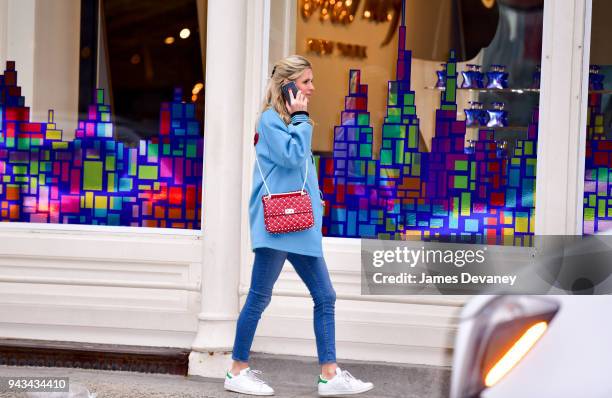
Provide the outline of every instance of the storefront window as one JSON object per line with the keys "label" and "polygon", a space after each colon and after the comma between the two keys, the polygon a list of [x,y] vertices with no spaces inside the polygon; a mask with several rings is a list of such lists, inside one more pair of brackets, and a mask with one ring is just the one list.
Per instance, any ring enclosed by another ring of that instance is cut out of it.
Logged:
{"label": "storefront window", "polygon": [[[35,98],[26,98],[20,90],[20,70],[33,68],[9,59],[0,82],[0,219],[4,221],[200,229],[202,186],[203,143],[204,53],[206,2],[201,0],[163,1],[84,0],[72,2],[81,10],[79,23],[64,27],[51,18],[35,18],[37,30],[69,30],[77,33],[67,36],[78,42],[78,74],[65,77],[68,88],[70,79],[78,79],[74,115],[76,130],[62,130],[55,119],[53,96],[46,93],[49,98],[45,119],[37,120],[32,116],[30,104],[38,104]],[[35,75],[24,75],[25,85],[34,86],[34,97],[42,91]],[[30,61],[38,65],[42,64],[44,45],[39,45]],[[53,73],[47,71],[44,79],[58,79]],[[69,47],[69,43],[60,43],[57,51]],[[36,7],[46,7],[45,2],[36,2]],[[77,55],[67,51],[65,57]],[[42,9],[32,15],[42,14]]]}
{"label": "storefront window", "polygon": [[[298,1],[296,21],[296,52],[308,57],[313,63],[316,92],[309,109],[316,124],[313,146],[318,158],[320,182],[326,201],[324,232],[325,236],[391,239],[408,239],[416,236],[422,239],[531,246],[534,229],[539,83],[538,67],[541,56],[543,1],[524,1],[518,0],[455,2],[405,2],[389,1]],[[481,36],[474,26],[483,26]]]}
{"label": "storefront window", "polygon": [[583,230],[584,234],[600,233],[612,230],[612,193],[610,189],[612,177],[612,56],[610,52],[609,35],[612,31],[606,17],[612,12],[612,4],[604,0],[592,0],[592,17],[588,106],[587,115],[585,171],[583,207]]}

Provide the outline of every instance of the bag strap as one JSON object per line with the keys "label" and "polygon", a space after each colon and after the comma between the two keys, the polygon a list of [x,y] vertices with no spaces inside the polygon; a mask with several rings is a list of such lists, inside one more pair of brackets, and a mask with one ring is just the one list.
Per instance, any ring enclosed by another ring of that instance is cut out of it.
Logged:
{"label": "bag strap", "polygon": [[[254,148],[257,166],[259,170],[264,185],[269,197],[272,195],[267,184],[263,173],[259,162],[258,157],[255,147],[257,143],[256,139],[253,149]],[[303,193],[307,179],[308,171],[308,167],[309,161],[310,160],[306,159],[305,174],[304,181],[301,190]],[[256,134],[258,134],[257,131]]]}

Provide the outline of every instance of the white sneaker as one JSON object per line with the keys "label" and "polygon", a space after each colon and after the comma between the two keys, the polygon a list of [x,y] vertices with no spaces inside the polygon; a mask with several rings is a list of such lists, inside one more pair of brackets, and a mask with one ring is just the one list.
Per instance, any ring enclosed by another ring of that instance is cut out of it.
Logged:
{"label": "white sneaker", "polygon": [[266,384],[266,382],[258,378],[257,375],[263,373],[258,370],[253,370],[248,367],[240,371],[239,375],[234,375],[228,370],[225,377],[224,388],[227,390],[245,394],[258,395],[274,395],[274,390]]}
{"label": "white sneaker", "polygon": [[362,393],[370,390],[374,387],[372,383],[368,382],[364,382],[359,379],[357,379],[347,371],[343,371],[338,367],[336,370],[336,376],[329,380],[324,379],[322,376],[319,376],[318,387],[318,392],[320,396],[330,396],[349,395]]}

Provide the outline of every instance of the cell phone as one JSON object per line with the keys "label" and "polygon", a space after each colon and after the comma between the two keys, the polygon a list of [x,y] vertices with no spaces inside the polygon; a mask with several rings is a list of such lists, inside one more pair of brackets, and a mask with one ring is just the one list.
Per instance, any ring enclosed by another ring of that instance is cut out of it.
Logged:
{"label": "cell phone", "polygon": [[284,98],[287,103],[291,104],[291,100],[289,92],[290,89],[293,93],[293,96],[296,97],[299,90],[298,89],[295,83],[295,82],[292,81],[282,86],[281,87],[282,93]]}

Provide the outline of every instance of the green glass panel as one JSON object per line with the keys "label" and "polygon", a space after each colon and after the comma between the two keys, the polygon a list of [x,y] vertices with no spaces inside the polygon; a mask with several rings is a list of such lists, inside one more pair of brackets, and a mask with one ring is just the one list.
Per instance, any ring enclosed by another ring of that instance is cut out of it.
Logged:
{"label": "green glass panel", "polygon": [[98,161],[85,161],[83,168],[83,186],[85,190],[102,190],[102,179],[103,167],[102,162]]}
{"label": "green glass panel", "polygon": [[141,165],[138,169],[138,176],[140,179],[144,179],[157,180],[158,176],[158,167],[156,166],[151,166]]}
{"label": "green glass panel", "polygon": [[454,176],[454,188],[461,189],[466,189],[467,187],[467,176]]}

